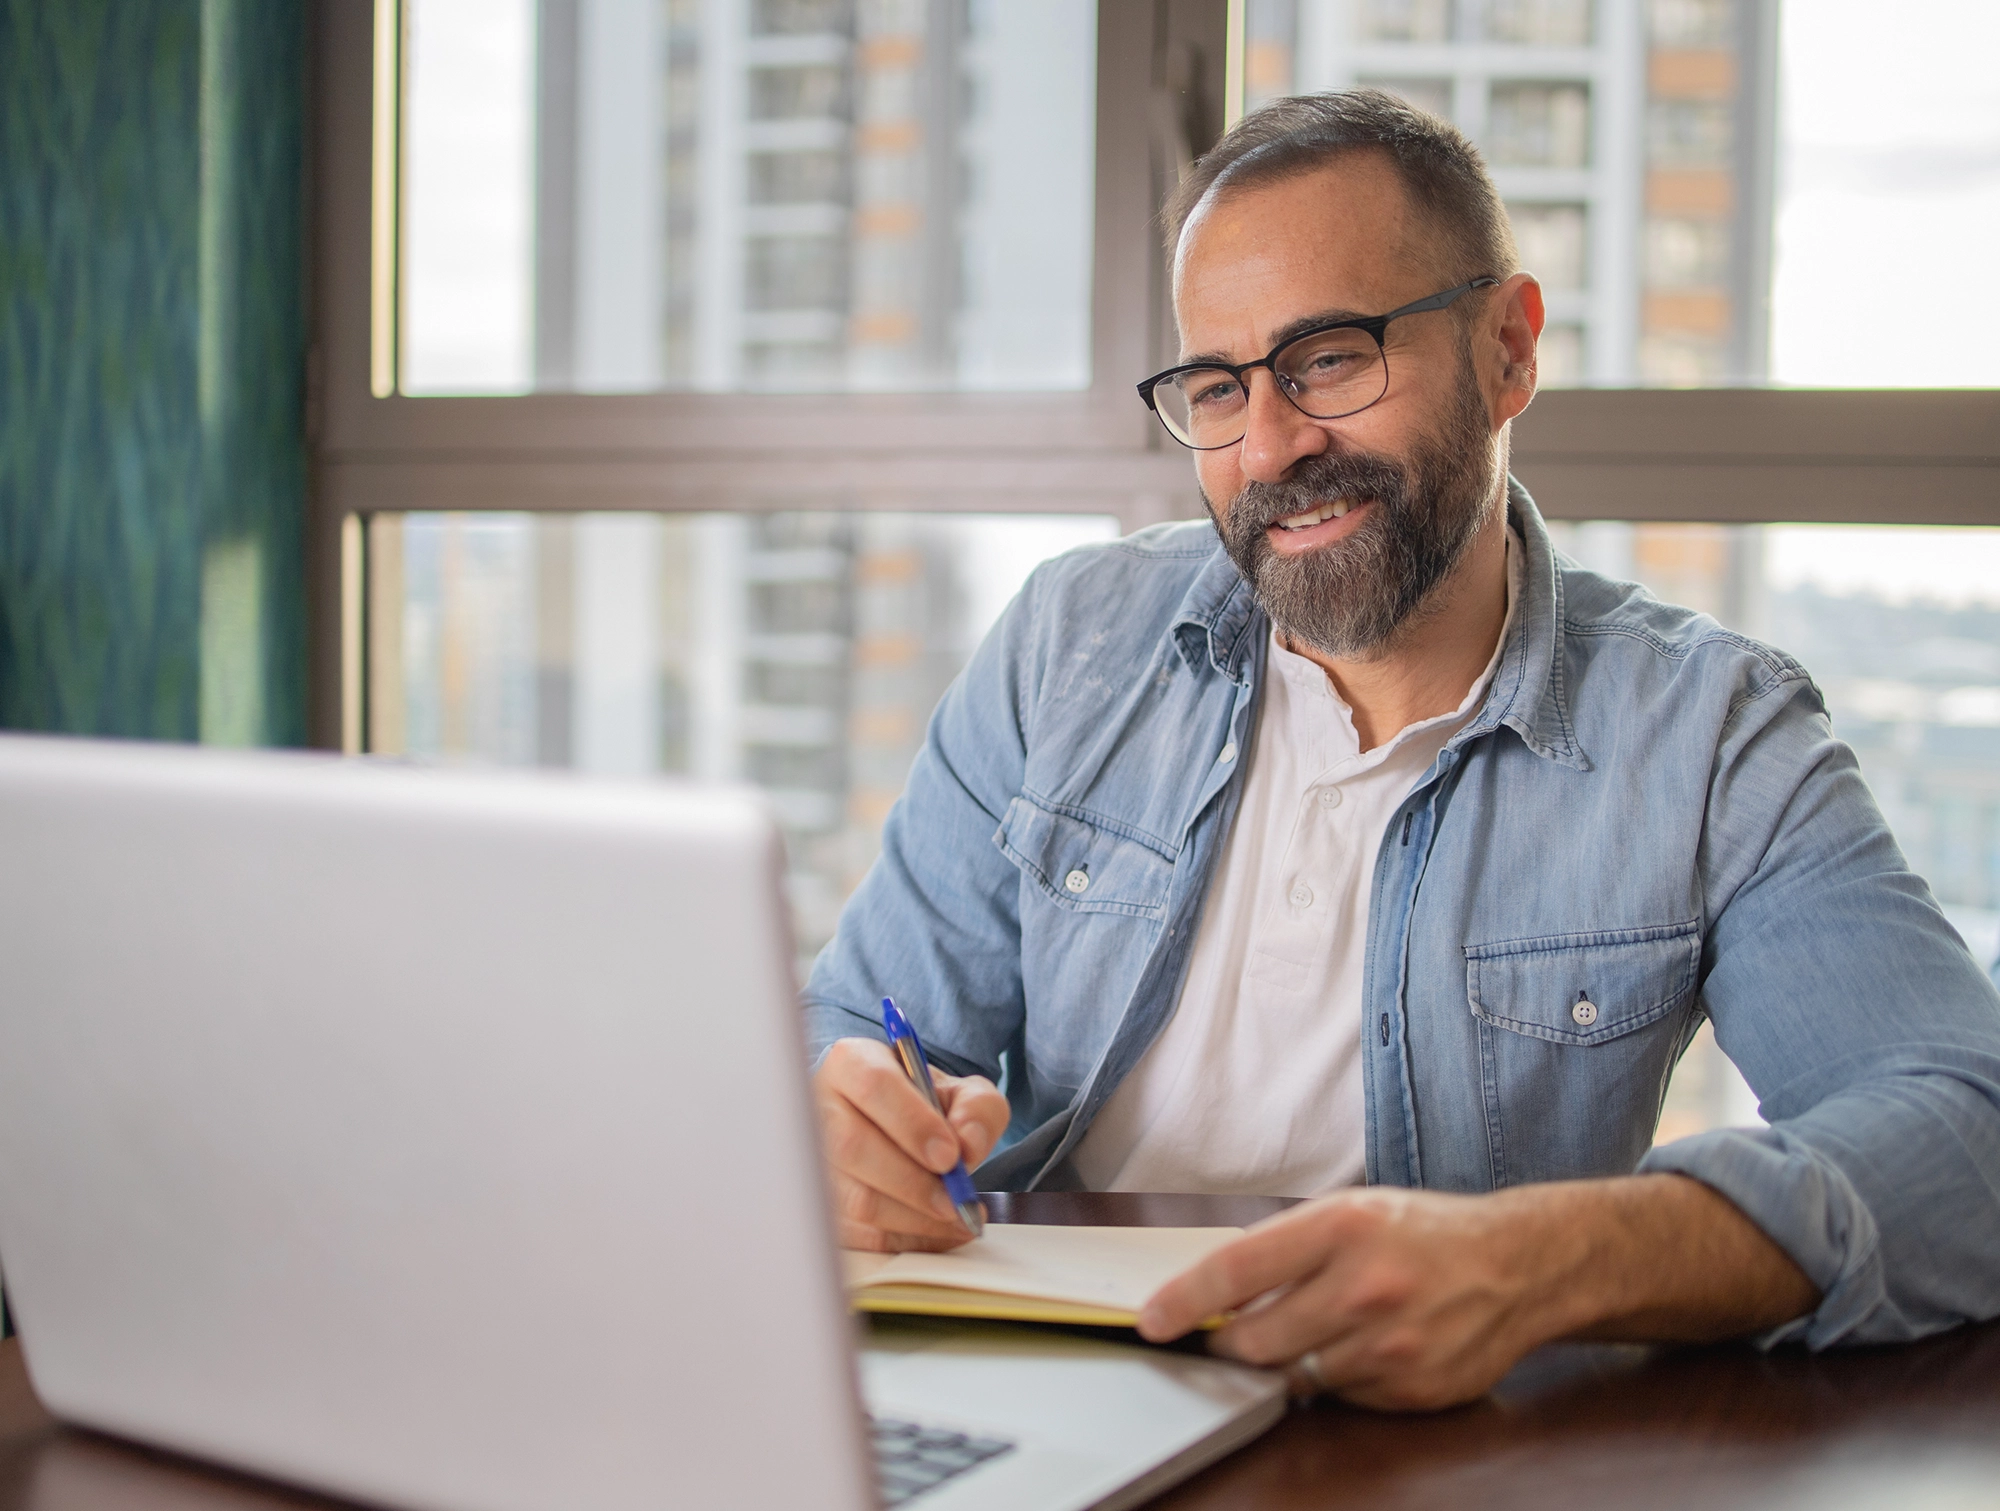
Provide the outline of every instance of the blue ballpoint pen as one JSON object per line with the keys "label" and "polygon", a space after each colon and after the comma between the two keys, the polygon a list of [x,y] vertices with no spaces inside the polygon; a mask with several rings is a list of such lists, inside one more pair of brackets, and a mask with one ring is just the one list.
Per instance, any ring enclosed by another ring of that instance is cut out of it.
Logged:
{"label": "blue ballpoint pen", "polygon": [[[942,1112],[924,1050],[915,1030],[889,997],[882,998],[883,1022],[890,1046],[895,1050],[907,1074],[935,1111]],[[983,1217],[977,1192],[962,1160],[941,1178],[961,1220],[975,1238],[983,1234]]]}

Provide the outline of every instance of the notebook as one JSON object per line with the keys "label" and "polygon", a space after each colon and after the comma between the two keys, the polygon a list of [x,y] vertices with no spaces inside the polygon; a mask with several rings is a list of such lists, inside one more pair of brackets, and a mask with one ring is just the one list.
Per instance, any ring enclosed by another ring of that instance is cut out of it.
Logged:
{"label": "notebook", "polygon": [[859,1311],[1131,1327],[1147,1299],[1167,1281],[1243,1233],[1234,1227],[1174,1228],[1085,1227],[990,1224],[982,1237],[950,1252],[885,1254],[844,1251],[843,1260],[850,1304]]}

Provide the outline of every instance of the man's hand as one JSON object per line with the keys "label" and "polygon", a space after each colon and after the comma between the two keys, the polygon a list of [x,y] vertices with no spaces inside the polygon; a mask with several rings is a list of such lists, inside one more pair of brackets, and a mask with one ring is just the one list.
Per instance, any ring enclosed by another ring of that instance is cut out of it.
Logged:
{"label": "man's hand", "polygon": [[1211,1340],[1217,1352],[1265,1366],[1288,1365],[1301,1391],[1327,1390],[1357,1404],[1390,1409],[1434,1409],[1470,1400],[1490,1389],[1527,1351],[1556,1338],[1581,1337],[1704,1342],[1778,1326],[1817,1305],[1818,1292],[1805,1275],[1725,1198],[1685,1176],[1652,1175],[1523,1187],[1480,1197],[1373,1187],[1338,1193],[1276,1216],[1163,1286],[1140,1315],[1139,1331],[1156,1342],[1178,1337],[1218,1313],[1238,1312]]}
{"label": "man's hand", "polygon": [[839,1242],[847,1248],[881,1251],[950,1249],[971,1239],[938,1178],[962,1158],[969,1170],[987,1156],[1008,1124],[1010,1108],[993,1083],[982,1077],[960,1078],[933,1071],[933,1080],[945,1115],[941,1118],[909,1080],[894,1052],[880,1040],[852,1038],[833,1043],[815,1075],[815,1092],[833,1183]]}

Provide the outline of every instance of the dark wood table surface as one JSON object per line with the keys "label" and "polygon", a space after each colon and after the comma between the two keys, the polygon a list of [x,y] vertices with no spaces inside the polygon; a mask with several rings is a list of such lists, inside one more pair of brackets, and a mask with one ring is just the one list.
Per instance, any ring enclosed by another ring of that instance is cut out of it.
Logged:
{"label": "dark wood table surface", "polygon": [[[1479,1403],[1434,1415],[1389,1417],[1324,1402],[1296,1408],[1269,1434],[1156,1501],[1161,1511],[1368,1507],[1407,1511],[1550,1511],[1554,1508],[1770,1508],[1775,1511],[1844,1511],[1883,1506],[1925,1511],[2000,1505],[2000,1324],[1964,1329],[1913,1345],[1812,1355],[1790,1349],[1764,1355],[1745,1347],[1666,1350],[1604,1346],[1557,1346],[1537,1352]],[[330,1501],[58,1425],[35,1402],[15,1340],[0,1344],[0,1511],[264,1511],[280,1507],[331,1507]],[[988,1198],[996,1221],[1173,1225],[1253,1222],[1284,1205],[1270,1199],[1039,1193]]]}

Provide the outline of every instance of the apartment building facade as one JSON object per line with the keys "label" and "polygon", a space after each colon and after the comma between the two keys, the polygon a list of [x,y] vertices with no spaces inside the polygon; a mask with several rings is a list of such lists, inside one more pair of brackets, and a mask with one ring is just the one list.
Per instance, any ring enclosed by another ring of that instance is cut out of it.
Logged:
{"label": "apartment building facade", "polygon": [[1776,120],[1776,0],[1248,0],[1245,59],[1247,105],[1288,93],[1366,85],[1381,87],[1457,124],[1481,147],[1506,202],[1525,265],[1540,277],[1550,313],[1542,347],[1545,383],[1692,386],[1763,379],[1766,372]]}

